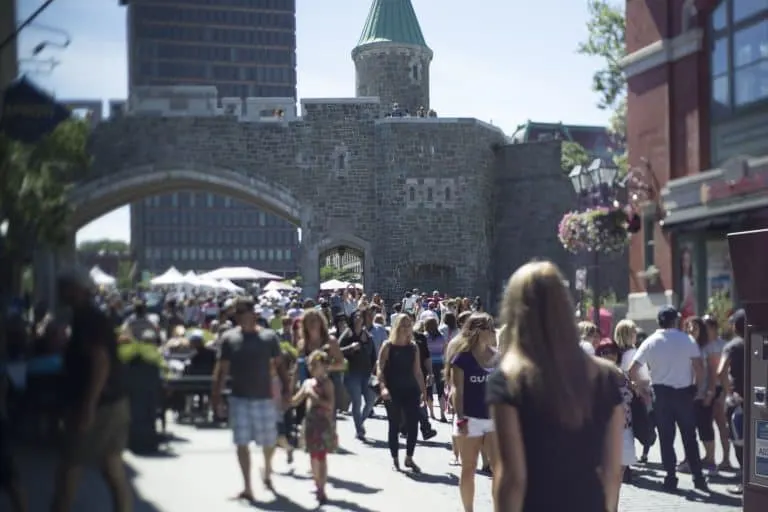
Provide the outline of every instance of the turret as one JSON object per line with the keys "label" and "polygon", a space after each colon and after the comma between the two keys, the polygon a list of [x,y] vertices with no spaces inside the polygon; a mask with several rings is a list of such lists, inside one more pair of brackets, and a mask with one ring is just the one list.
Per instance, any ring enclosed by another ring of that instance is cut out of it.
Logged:
{"label": "turret", "polygon": [[430,109],[429,98],[430,94],[429,67],[433,57],[433,53],[426,43],[414,9],[411,0],[374,0],[358,44],[352,51],[352,56],[356,69],[356,97],[367,97],[378,96],[385,107],[390,107],[397,103],[400,109],[415,115],[420,108]]}

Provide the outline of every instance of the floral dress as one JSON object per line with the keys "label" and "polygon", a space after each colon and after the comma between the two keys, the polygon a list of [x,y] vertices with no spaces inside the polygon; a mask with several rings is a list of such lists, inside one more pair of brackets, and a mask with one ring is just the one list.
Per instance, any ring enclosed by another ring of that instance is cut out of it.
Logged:
{"label": "floral dress", "polygon": [[633,429],[631,404],[633,399],[633,392],[631,387],[631,383],[626,373],[622,371],[623,378],[620,385],[620,391],[623,401],[625,415],[625,419],[623,439],[622,466],[628,466],[634,464],[636,460]]}
{"label": "floral dress", "polygon": [[[335,451],[337,447],[337,438],[333,411],[329,411],[323,406],[319,405],[313,400],[312,407],[307,409],[303,429],[305,448],[308,453],[331,452]],[[316,381],[315,382],[315,391],[321,400],[327,399],[327,388],[323,385],[326,380]]]}

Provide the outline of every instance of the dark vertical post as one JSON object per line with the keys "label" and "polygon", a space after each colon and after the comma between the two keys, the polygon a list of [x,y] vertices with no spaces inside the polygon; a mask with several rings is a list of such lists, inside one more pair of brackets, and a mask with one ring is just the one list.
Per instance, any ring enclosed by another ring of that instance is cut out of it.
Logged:
{"label": "dark vertical post", "polygon": [[[600,286],[599,251],[595,250],[593,254],[593,264],[594,268],[593,277],[593,322],[599,329],[601,325],[600,320],[600,297],[601,293]],[[606,334],[601,332],[601,336]]]}

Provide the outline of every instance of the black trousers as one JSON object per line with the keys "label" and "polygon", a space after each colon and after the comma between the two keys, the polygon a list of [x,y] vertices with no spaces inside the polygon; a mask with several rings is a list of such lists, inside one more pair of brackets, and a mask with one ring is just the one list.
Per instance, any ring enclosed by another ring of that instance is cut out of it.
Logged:
{"label": "black trousers", "polygon": [[677,461],[674,446],[676,427],[680,430],[686,459],[694,478],[703,477],[701,460],[696,438],[696,419],[694,401],[696,390],[695,386],[683,388],[677,388],[661,385],[653,385],[655,397],[654,409],[663,467],[668,477],[675,477]]}
{"label": "black trousers", "polygon": [[406,455],[410,457],[414,454],[417,437],[420,418],[421,414],[420,409],[421,396],[419,391],[410,391],[393,392],[390,389],[391,399],[385,403],[388,422],[388,443],[391,455],[393,459],[398,459],[399,445],[399,437],[401,422],[405,423],[406,443]]}

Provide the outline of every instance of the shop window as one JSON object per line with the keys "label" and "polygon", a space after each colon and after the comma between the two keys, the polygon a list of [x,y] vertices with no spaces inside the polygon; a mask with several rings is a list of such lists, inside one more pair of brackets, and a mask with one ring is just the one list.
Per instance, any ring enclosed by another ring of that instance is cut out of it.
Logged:
{"label": "shop window", "polygon": [[768,101],[768,2],[761,0],[723,0],[711,14],[709,26],[711,43],[710,50],[712,105],[712,112],[715,117],[727,115],[738,109],[760,102]]}

